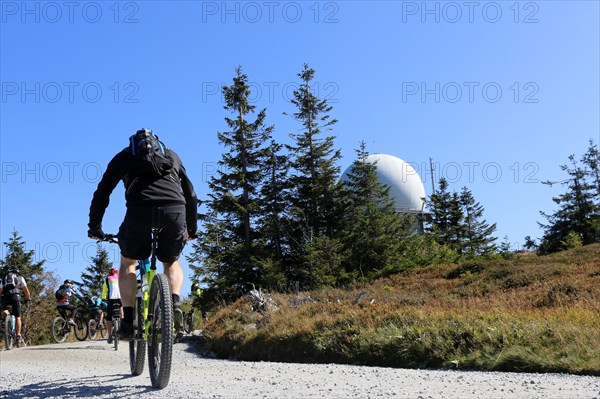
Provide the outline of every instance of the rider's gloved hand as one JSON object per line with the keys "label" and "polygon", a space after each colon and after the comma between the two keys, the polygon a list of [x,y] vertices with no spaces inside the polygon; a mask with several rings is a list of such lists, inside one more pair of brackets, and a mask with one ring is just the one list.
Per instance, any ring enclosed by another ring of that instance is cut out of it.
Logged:
{"label": "rider's gloved hand", "polygon": [[196,231],[188,230],[188,240],[193,240],[197,239],[197,233]]}
{"label": "rider's gloved hand", "polygon": [[95,228],[90,228],[88,231],[88,237],[98,240],[104,240],[105,238],[105,234],[100,226]]}

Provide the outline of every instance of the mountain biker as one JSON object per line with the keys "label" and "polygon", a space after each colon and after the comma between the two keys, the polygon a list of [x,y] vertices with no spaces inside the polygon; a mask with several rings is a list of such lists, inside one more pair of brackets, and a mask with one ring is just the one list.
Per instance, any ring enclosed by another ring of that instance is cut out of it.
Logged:
{"label": "mountain biker", "polygon": [[118,242],[121,253],[121,261],[119,279],[124,315],[122,322],[121,339],[130,339],[133,333],[133,307],[136,296],[136,279],[135,268],[137,261],[149,258],[151,253],[151,235],[152,227],[159,227],[157,257],[163,264],[165,274],[170,280],[176,329],[181,332],[182,322],[180,294],[184,276],[178,259],[187,240],[195,239],[197,230],[197,199],[193,186],[179,157],[173,150],[166,148],[149,129],[141,129],[130,137],[130,145],[115,155],[109,163],[95,192],[90,206],[88,237],[101,240],[105,237],[102,227],[102,220],[112,192],[121,179],[125,186],[125,195],[127,211],[118,233]]}
{"label": "mountain biker", "polygon": [[90,318],[95,318],[96,314],[100,316],[98,323],[101,324],[104,318],[104,311],[107,306],[106,302],[102,300],[102,299],[99,295],[95,295],[90,298],[88,306],[88,310],[90,314]]}
{"label": "mountain biker", "polygon": [[202,291],[200,288],[198,283],[194,282],[191,287],[192,305],[192,307],[196,308],[200,310],[201,309],[201,305],[200,301],[202,293]]}
{"label": "mountain biker", "polygon": [[83,301],[84,299],[77,293],[73,287],[74,281],[69,279],[66,279],[57,291],[56,300],[56,307],[62,315],[63,311],[66,317],[67,313],[65,311],[70,310],[72,314],[68,318],[68,324],[75,325],[74,319],[77,314],[77,307],[73,304],[69,302],[71,296],[76,296],[79,300]]}
{"label": "mountain biker", "polygon": [[111,268],[106,279],[104,280],[102,292],[102,300],[107,302],[107,307],[108,309],[106,317],[107,323],[107,343],[110,344],[113,342],[112,335],[112,331],[113,325],[112,320],[113,314],[112,312],[115,304],[118,304],[119,308],[122,308],[121,298],[119,286],[119,273],[117,269]]}
{"label": "mountain biker", "polygon": [[16,322],[15,330],[17,342],[22,342],[21,331],[22,326],[21,315],[21,289],[25,295],[26,301],[30,301],[31,297],[25,279],[21,276],[18,267],[9,267],[7,275],[2,279],[0,279],[0,299],[2,314],[2,319],[6,318],[9,314],[7,306],[12,305],[12,314],[15,316]]}

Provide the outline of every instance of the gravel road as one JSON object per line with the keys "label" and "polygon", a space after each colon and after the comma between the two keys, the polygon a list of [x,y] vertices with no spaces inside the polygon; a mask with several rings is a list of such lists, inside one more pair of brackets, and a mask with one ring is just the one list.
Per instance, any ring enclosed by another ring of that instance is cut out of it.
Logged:
{"label": "gravel road", "polygon": [[600,377],[553,374],[533,374],[416,370],[356,366],[226,361],[202,357],[197,349],[198,337],[188,336],[174,347],[174,359],[170,383],[164,390],[156,390],[151,387],[147,368],[141,376],[133,377],[129,374],[128,348],[123,344],[117,352],[103,340],[57,344],[0,351],[0,398],[162,398],[340,398],[518,398],[522,399],[549,398],[600,399]]}

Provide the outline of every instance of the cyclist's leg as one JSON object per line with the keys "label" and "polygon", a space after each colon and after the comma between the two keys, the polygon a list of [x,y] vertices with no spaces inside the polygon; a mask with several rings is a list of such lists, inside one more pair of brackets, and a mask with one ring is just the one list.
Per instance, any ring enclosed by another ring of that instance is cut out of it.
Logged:
{"label": "cyclist's leg", "polygon": [[[152,208],[148,207],[129,207],[123,222],[120,227],[118,236],[121,253],[121,266],[119,276],[119,282],[121,297],[121,301],[123,308],[123,317],[121,325],[121,338],[126,339],[133,333],[133,309],[137,288],[137,282],[135,266],[137,265],[137,259],[146,259],[150,256],[151,250],[151,231],[150,227],[152,219]],[[108,312],[112,311],[109,307]]]}
{"label": "cyclist's leg", "polygon": [[17,336],[20,336],[21,334],[22,323],[21,318],[21,305],[20,298],[17,294],[13,296],[12,305],[12,310],[13,314],[15,317],[16,321],[15,332]]}
{"label": "cyclist's leg", "polygon": [[71,315],[71,319],[74,320],[75,320],[76,317],[78,312],[77,311],[77,307],[75,305],[71,304],[69,306],[72,311]]}
{"label": "cyclist's leg", "polygon": [[184,274],[179,262],[179,260],[172,262],[163,262],[164,269],[165,273],[170,281],[171,285],[172,294],[176,295],[179,297],[183,283],[184,278]]}
{"label": "cyclist's leg", "polygon": [[7,317],[9,313],[8,311],[8,307],[10,303],[9,298],[10,300],[9,296],[5,295],[2,295],[0,299],[0,304],[2,312],[2,320],[6,317]]}
{"label": "cyclist's leg", "polygon": [[182,252],[188,237],[187,229],[185,221],[185,206],[181,205],[167,206],[160,208],[158,221],[161,229],[158,235],[158,244],[157,257],[163,264],[165,273],[170,281],[172,294],[174,303],[178,303],[181,290],[183,284],[184,276],[179,262],[179,258]]}
{"label": "cyclist's leg", "polygon": [[[124,307],[133,307],[135,299],[137,284],[135,268],[137,264],[137,260],[125,257],[122,254],[121,259],[121,264],[119,274],[119,286],[121,297],[121,302]],[[110,304],[107,312],[111,311]]]}

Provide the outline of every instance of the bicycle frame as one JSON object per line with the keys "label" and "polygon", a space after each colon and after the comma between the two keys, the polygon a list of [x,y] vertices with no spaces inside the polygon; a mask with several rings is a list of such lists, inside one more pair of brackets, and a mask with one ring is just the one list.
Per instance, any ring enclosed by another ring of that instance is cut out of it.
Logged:
{"label": "bicycle frame", "polygon": [[[154,387],[161,389],[168,385],[171,371],[172,347],[174,341],[172,324],[173,320],[172,297],[170,285],[168,278],[164,273],[157,273],[156,266],[159,227],[152,227],[152,243],[150,260],[138,261],[136,268],[139,272],[139,285],[134,304],[134,322],[135,334],[129,342],[130,362],[131,373],[138,376],[143,372],[145,356],[147,350],[151,382]],[[115,236],[107,235],[106,239],[116,243]]]}
{"label": "bicycle frame", "polygon": [[[148,319],[150,303],[150,288],[156,274],[156,265],[155,260],[149,264],[144,261],[138,261],[138,267],[140,271],[140,279],[141,283],[140,292],[141,290],[142,327],[141,338],[145,341],[147,341],[151,323],[151,319]],[[136,297],[136,299],[140,297]]]}

